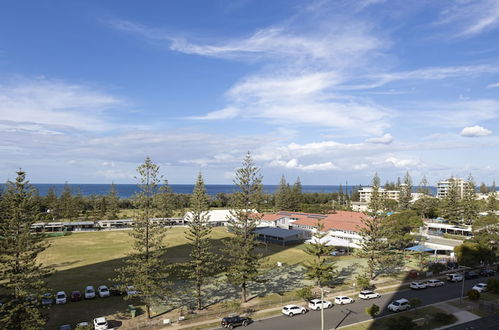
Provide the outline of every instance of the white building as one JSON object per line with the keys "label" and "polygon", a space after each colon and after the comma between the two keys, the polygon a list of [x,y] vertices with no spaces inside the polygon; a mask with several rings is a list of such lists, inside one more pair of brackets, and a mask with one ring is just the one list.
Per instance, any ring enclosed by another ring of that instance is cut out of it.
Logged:
{"label": "white building", "polygon": [[[371,201],[371,197],[373,193],[373,188],[371,187],[362,187],[358,190],[359,196],[359,201],[361,202],[368,203]],[[378,192],[383,198],[388,199],[392,199],[398,201],[400,196],[400,191],[398,190],[386,190],[382,187],[378,188]]]}
{"label": "white building", "polygon": [[457,178],[450,178],[450,179],[439,181],[437,184],[437,198],[445,198],[452,185],[452,184],[456,184],[458,188],[459,195],[462,199],[466,186],[467,181],[463,179]]}
{"label": "white building", "polygon": [[[231,210],[225,209],[221,209],[223,210],[211,210],[206,213],[206,215],[208,218],[208,223],[212,226],[227,226],[229,220],[233,218],[233,215]],[[192,216],[192,212],[187,212],[184,216],[183,220],[185,221],[183,222],[189,222]],[[256,210],[247,210],[250,212],[255,212],[256,214]]]}

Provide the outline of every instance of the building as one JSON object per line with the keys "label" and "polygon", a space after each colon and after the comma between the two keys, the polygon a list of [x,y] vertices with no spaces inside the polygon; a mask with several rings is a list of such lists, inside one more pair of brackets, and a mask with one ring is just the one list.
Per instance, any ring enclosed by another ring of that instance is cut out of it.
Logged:
{"label": "building", "polygon": [[306,237],[304,232],[300,230],[286,229],[279,228],[275,227],[268,227],[264,228],[258,228],[253,232],[257,235],[257,239],[266,243],[271,243],[278,244],[283,246],[303,243]]}
{"label": "building", "polygon": [[[359,202],[368,203],[371,201],[371,197],[373,193],[373,188],[371,187],[362,187],[358,190],[359,196]],[[380,196],[386,199],[392,199],[398,201],[400,196],[400,191],[398,190],[386,190],[382,187],[378,188],[378,192]]]}
{"label": "building", "polygon": [[[223,209],[219,210],[211,210],[205,213],[208,219],[208,224],[211,226],[227,226],[230,219],[233,219],[233,211],[231,210],[225,209]],[[186,212],[183,218],[183,224],[185,224],[189,222],[192,216],[192,212]],[[257,212],[254,210],[248,210],[248,212]]]}
{"label": "building", "polygon": [[467,181],[463,179],[457,178],[450,178],[450,179],[439,181],[437,184],[437,198],[445,198],[452,185],[452,184],[456,184],[458,188],[459,194],[461,198],[463,197],[466,186]]}

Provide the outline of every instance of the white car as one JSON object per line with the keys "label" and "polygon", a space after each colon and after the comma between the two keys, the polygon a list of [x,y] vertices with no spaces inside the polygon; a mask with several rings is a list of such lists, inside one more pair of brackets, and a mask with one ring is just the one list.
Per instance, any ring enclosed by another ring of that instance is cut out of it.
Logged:
{"label": "white car", "polygon": [[134,287],[135,286],[127,286],[126,289],[126,294],[132,296],[137,294],[137,292]]}
{"label": "white car", "polygon": [[96,297],[95,292],[95,290],[93,286],[88,286],[85,288],[84,295],[85,299],[92,299]]}
{"label": "white car", "polygon": [[447,276],[447,280],[451,282],[459,282],[463,280],[463,276],[460,274],[448,274]]}
{"label": "white car", "polygon": [[322,301],[319,299],[314,299],[310,301],[308,307],[313,310],[318,310],[326,308],[331,308],[333,305],[333,303],[329,301]]}
{"label": "white car", "polygon": [[346,296],[336,296],[334,302],[335,304],[340,305],[349,304],[354,302],[354,299],[351,298]]}
{"label": "white car", "polygon": [[444,282],[440,280],[436,279],[431,279],[427,281],[427,286],[430,287],[436,287],[443,286],[444,284]]}
{"label": "white car", "polygon": [[389,311],[396,312],[403,311],[408,309],[411,308],[411,307],[408,300],[403,298],[392,302],[387,307]]}
{"label": "white car", "polygon": [[370,299],[379,298],[380,296],[380,294],[373,291],[365,290],[364,290],[359,293],[359,298],[366,300]]}
{"label": "white car", "polygon": [[305,314],[307,311],[308,310],[304,307],[296,305],[287,305],[282,308],[282,313],[285,315],[292,317],[295,315],[300,314]]}
{"label": "white car", "polygon": [[66,304],[67,302],[67,297],[65,292],[63,291],[58,291],[55,298],[56,304]]}
{"label": "white car", "polygon": [[472,289],[477,291],[481,293],[487,291],[487,284],[483,283],[479,283],[474,286],[473,287]]}
{"label": "white car", "polygon": [[421,289],[425,289],[427,288],[427,284],[424,282],[413,282],[410,284],[410,288],[413,289],[417,290]]}
{"label": "white car", "polygon": [[103,285],[102,285],[98,287],[98,293],[99,297],[103,298],[104,297],[108,297],[110,296],[110,292],[107,286]]}
{"label": "white car", "polygon": [[107,321],[105,317],[98,317],[100,318],[95,318],[93,322],[95,330],[106,330],[108,329],[108,325]]}

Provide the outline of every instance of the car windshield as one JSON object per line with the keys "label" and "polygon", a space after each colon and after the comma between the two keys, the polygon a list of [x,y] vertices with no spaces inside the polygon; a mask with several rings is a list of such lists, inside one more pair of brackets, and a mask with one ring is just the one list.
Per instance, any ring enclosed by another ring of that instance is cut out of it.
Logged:
{"label": "car windshield", "polygon": [[400,305],[400,303],[396,301],[392,303],[393,305],[398,306]]}
{"label": "car windshield", "polygon": [[106,288],[101,288],[101,291],[105,291],[104,292],[109,290]]}
{"label": "car windshield", "polygon": [[97,325],[105,325],[108,323],[105,321],[100,321],[102,322],[97,322]]}
{"label": "car windshield", "polygon": [[63,294],[59,294],[58,293],[57,298],[63,298],[66,296]]}

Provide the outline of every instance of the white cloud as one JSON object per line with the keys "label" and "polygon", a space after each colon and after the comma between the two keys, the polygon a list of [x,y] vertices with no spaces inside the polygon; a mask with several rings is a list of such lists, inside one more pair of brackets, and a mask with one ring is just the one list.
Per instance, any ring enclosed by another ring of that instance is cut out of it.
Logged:
{"label": "white cloud", "polygon": [[441,16],[439,24],[447,24],[453,26],[457,31],[457,36],[470,36],[495,29],[499,26],[499,1],[495,0],[483,0],[479,1],[471,0],[467,0],[463,1],[457,1],[450,7],[441,12]]}
{"label": "white cloud", "polygon": [[338,168],[332,162],[316,163],[305,165],[299,163],[297,159],[292,159],[288,161],[276,160],[269,163],[269,166],[279,167],[283,167],[289,169],[296,169],[304,171],[317,171],[334,170]]}
{"label": "white cloud", "polygon": [[380,137],[370,138],[366,140],[367,143],[382,144],[390,144],[392,143],[394,139],[392,135],[388,133]]}
{"label": "white cloud", "polygon": [[423,165],[421,161],[418,159],[407,159],[399,158],[392,156],[387,158],[383,161],[383,163],[392,165],[393,166],[397,168],[405,168],[409,169],[417,167],[421,167]]}
{"label": "white cloud", "polygon": [[236,117],[239,113],[239,109],[233,107],[229,107],[223,109],[211,112],[203,116],[195,116],[187,117],[188,119],[197,120],[214,120],[231,119]]}
{"label": "white cloud", "polygon": [[487,88],[498,88],[499,86],[499,82],[495,83],[494,83],[487,85]]}
{"label": "white cloud", "polygon": [[468,137],[475,137],[486,136],[492,134],[492,131],[480,126],[469,126],[471,127],[466,127],[462,129],[461,134],[461,136]]}

